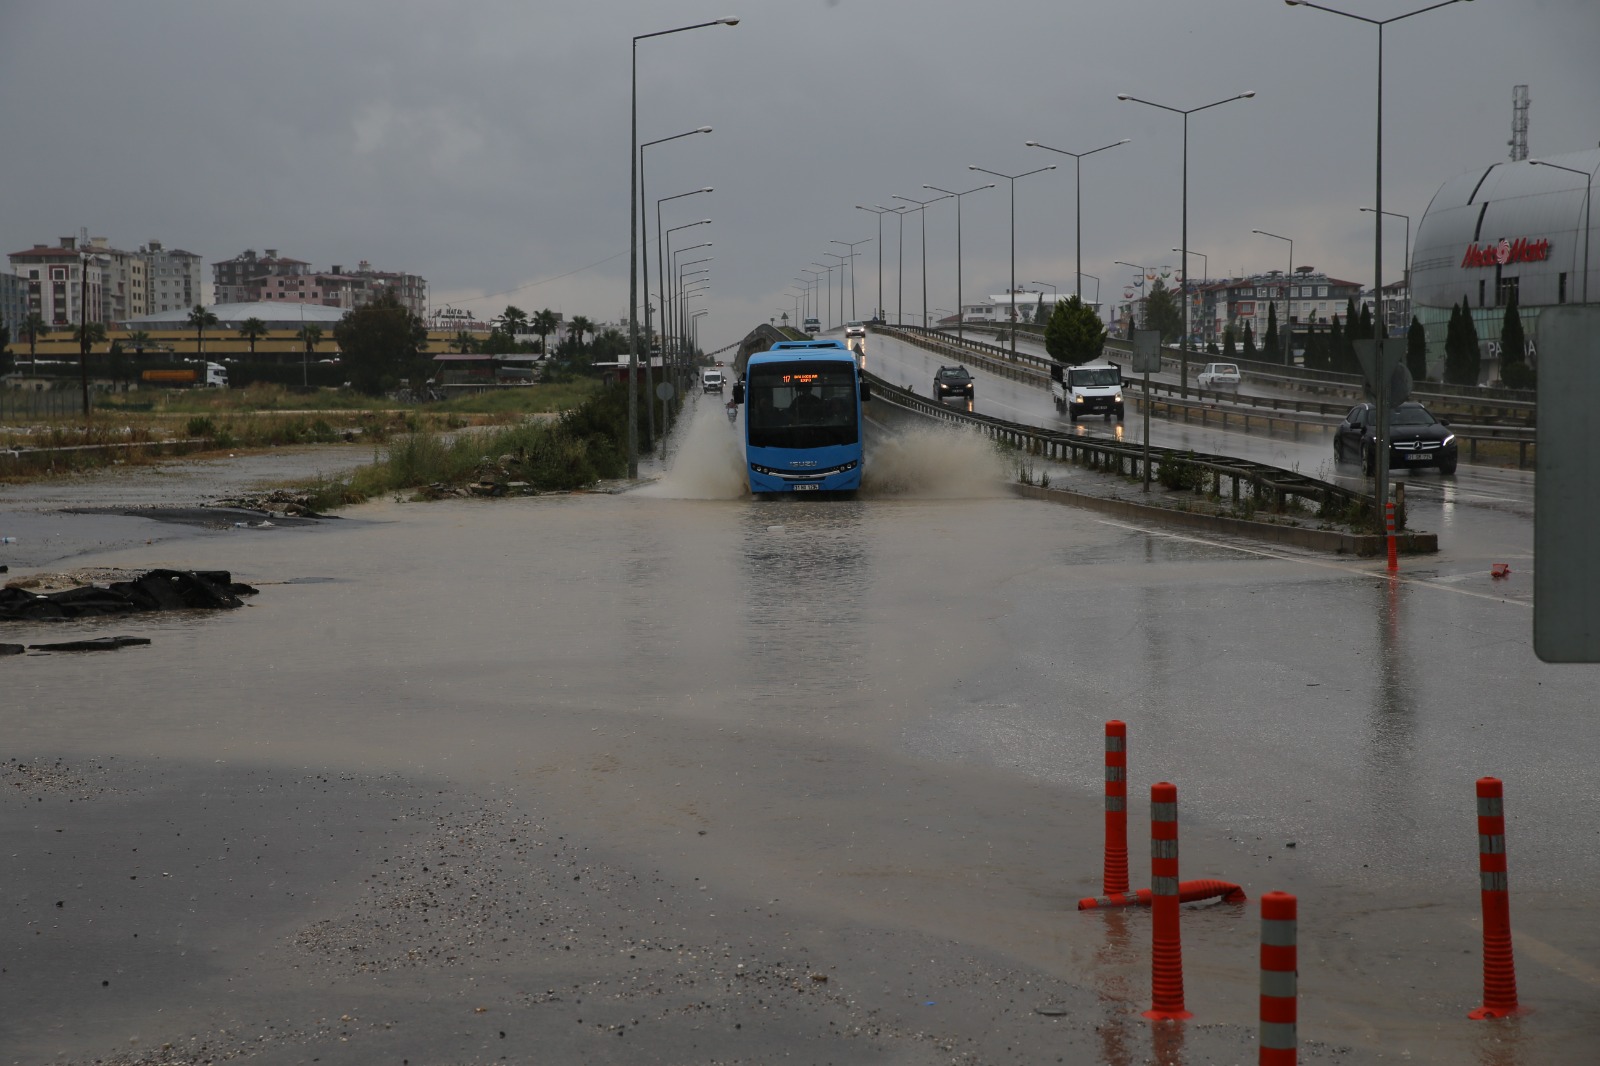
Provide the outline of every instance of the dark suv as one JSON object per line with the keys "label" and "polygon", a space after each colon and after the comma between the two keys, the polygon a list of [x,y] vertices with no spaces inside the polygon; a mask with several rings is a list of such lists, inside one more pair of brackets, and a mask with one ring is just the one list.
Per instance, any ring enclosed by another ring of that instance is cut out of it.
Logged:
{"label": "dark suv", "polygon": [[[1395,406],[1390,413],[1389,468],[1398,468],[1425,465],[1436,466],[1442,474],[1454,474],[1458,464],[1458,444],[1448,422],[1436,419],[1420,402],[1408,401]],[[1364,471],[1370,475],[1374,470],[1377,425],[1375,404],[1363,403],[1355,406],[1335,429],[1334,446],[1335,460],[1339,463],[1360,462]]]}
{"label": "dark suv", "polygon": [[970,407],[974,393],[974,380],[968,370],[963,366],[941,366],[936,373],[933,386],[933,397],[939,401],[955,400],[964,402]]}

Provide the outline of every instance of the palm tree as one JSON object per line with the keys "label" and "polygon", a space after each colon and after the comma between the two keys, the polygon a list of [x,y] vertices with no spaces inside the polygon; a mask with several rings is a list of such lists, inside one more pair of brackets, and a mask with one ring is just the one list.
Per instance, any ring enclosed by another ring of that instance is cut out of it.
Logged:
{"label": "palm tree", "polygon": [[266,336],[268,332],[266,323],[258,318],[252,317],[244,320],[237,333],[241,337],[247,339],[251,357],[253,362],[256,352],[256,341],[260,338]]}
{"label": "palm tree", "polygon": [[559,325],[559,321],[555,313],[546,307],[532,317],[531,329],[540,336],[541,355],[549,356],[549,351],[546,338],[551,333],[556,331]]}
{"label": "palm tree", "polygon": [[130,332],[126,341],[127,346],[132,348],[141,360],[145,350],[153,344],[150,334],[142,330]]}
{"label": "palm tree", "polygon": [[475,349],[476,343],[475,338],[465,330],[457,333],[448,346],[458,352],[464,354],[470,353]]}
{"label": "palm tree", "polygon": [[298,333],[298,338],[302,341],[304,349],[303,364],[303,387],[308,387],[308,373],[309,358],[322,338],[322,330],[320,326],[308,324],[302,326]]}
{"label": "palm tree", "polygon": [[38,312],[30,312],[26,317],[21,329],[28,334],[29,341],[31,372],[36,372],[36,344],[39,334],[45,330],[47,325],[42,315]]}
{"label": "palm tree", "polygon": [[512,305],[507,305],[501,317],[502,326],[507,335],[514,339],[518,334],[528,332],[529,315],[524,311]]}
{"label": "palm tree", "polygon": [[584,347],[584,334],[593,334],[596,328],[594,323],[586,317],[580,315],[573,318],[572,326],[576,333],[579,346]]}
{"label": "palm tree", "polygon": [[215,313],[198,303],[188,314],[188,324],[197,328],[197,352],[203,358],[204,354],[203,343],[204,329],[208,326],[216,326],[219,321]]}

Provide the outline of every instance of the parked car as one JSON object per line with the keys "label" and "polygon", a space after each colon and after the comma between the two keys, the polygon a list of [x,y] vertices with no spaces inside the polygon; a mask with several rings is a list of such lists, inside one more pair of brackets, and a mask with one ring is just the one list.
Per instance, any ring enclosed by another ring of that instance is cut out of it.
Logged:
{"label": "parked car", "polygon": [[1238,366],[1230,363],[1208,363],[1200,373],[1197,380],[1198,388],[1205,389],[1238,391],[1242,379]]}
{"label": "parked car", "polygon": [[715,391],[720,393],[724,390],[725,380],[722,370],[713,368],[703,370],[701,377],[703,392]]}
{"label": "parked car", "polygon": [[953,399],[964,402],[970,406],[974,395],[974,378],[964,366],[940,366],[934,378],[933,391],[934,398],[942,402]]}
{"label": "parked car", "polygon": [[[1458,464],[1458,443],[1446,420],[1437,419],[1421,403],[1409,401],[1392,408],[1390,415],[1389,468],[1435,465],[1442,474],[1454,474]],[[1337,463],[1359,463],[1367,474],[1373,473],[1377,433],[1377,413],[1375,404],[1363,403],[1355,406],[1336,429],[1334,439],[1334,456]]]}

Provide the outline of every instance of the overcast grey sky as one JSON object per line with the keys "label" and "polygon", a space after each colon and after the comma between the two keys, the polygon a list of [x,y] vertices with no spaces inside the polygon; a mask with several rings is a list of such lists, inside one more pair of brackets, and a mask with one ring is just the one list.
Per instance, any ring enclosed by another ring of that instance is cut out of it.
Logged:
{"label": "overcast grey sky", "polygon": [[[0,234],[6,253],[87,229],[129,249],[154,238],[201,254],[207,263],[270,247],[323,268],[360,261],[426,276],[434,302],[495,314],[507,304],[617,321],[627,310],[630,38],[728,15],[743,21],[639,42],[639,139],[646,142],[709,124],[715,130],[645,150],[649,201],[709,185],[717,191],[664,204],[666,226],[713,218],[676,236],[675,247],[711,239],[712,271],[702,343],[714,349],[787,308],[794,276],[843,242],[877,237],[878,220],[854,205],[894,205],[893,194],[925,199],[924,183],[963,190],[993,179],[966,170],[970,163],[1011,174],[1055,163],[1060,169],[1016,182],[1016,278],[1071,289],[1074,269],[1074,161],[1022,144],[1029,139],[1080,152],[1126,137],[1130,143],[1083,160],[1083,258],[1109,304],[1130,272],[1112,261],[1177,265],[1181,231],[1182,118],[1115,97],[1120,92],[1187,109],[1251,89],[1258,95],[1189,117],[1188,246],[1206,254],[1211,276],[1286,267],[1288,247],[1251,229],[1292,237],[1295,263],[1370,283],[1374,165],[1377,30],[1370,25],[1274,0],[653,0],[354,0],[253,4],[202,0],[0,0]],[[1385,208],[1419,219],[1446,178],[1508,157],[1514,84],[1530,84],[1532,155],[1552,155],[1600,144],[1600,1],[1475,0],[1406,19],[1385,29]],[[1008,190],[1000,187],[964,199],[964,294],[1003,292],[1009,279]],[[956,213],[948,200],[927,210],[929,306],[955,307]],[[865,318],[878,301],[876,241],[858,247],[855,309]],[[922,308],[918,221],[905,222],[906,313]],[[1426,6],[1426,0],[1327,0],[1326,5],[1376,19]],[[895,312],[896,219],[884,219],[884,303]],[[1385,277],[1401,270],[1404,223],[1389,220]]]}

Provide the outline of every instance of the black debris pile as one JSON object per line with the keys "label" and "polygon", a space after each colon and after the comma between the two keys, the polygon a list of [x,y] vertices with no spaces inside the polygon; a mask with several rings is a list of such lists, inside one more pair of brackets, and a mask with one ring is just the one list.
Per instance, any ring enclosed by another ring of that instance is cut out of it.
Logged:
{"label": "black debris pile", "polygon": [[206,609],[233,609],[243,606],[242,596],[253,595],[258,591],[249,585],[233,582],[229,571],[195,571],[151,570],[131,580],[113,582],[105,586],[91,585],[48,593],[38,593],[11,587],[0,589],[0,621],[25,621],[60,620],[160,611]]}
{"label": "black debris pile", "polygon": [[275,490],[268,494],[244,496],[215,500],[205,505],[214,508],[262,511],[269,515],[280,514],[284,516],[314,519],[325,519],[337,517],[316,512],[313,507],[309,496],[285,490]]}
{"label": "black debris pile", "polygon": [[80,652],[117,650],[124,647],[151,645],[151,639],[125,636],[94,638],[55,643],[27,645],[28,650],[51,652]]}

